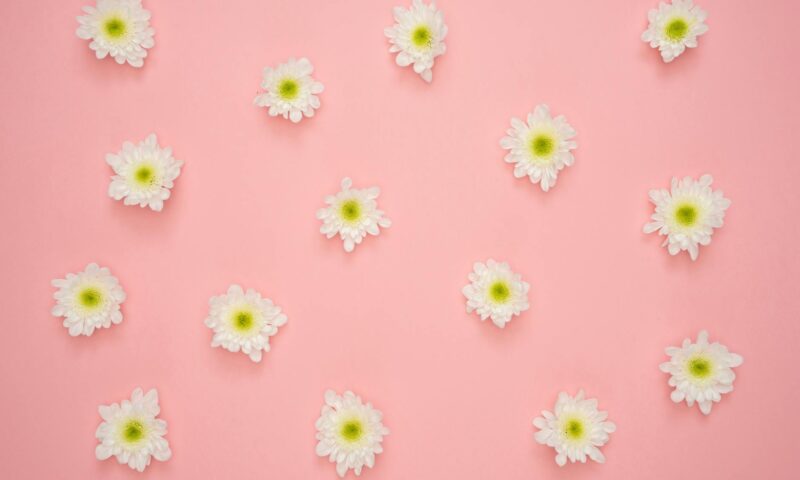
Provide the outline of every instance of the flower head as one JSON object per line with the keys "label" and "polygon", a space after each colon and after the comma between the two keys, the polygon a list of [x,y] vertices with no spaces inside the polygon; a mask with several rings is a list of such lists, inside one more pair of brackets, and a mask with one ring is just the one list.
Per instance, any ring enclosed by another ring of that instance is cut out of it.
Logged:
{"label": "flower head", "polygon": [[341,396],[329,389],[325,394],[325,401],[319,418],[316,422],[317,455],[323,457],[328,456],[330,462],[335,462],[338,476],[344,477],[349,469],[353,469],[356,476],[359,476],[364,465],[370,468],[374,467],[375,455],[383,451],[381,444],[383,437],[389,434],[389,430],[382,425],[382,413],[369,403],[363,404],[361,398],[350,391],[346,391]]}
{"label": "flower head", "polygon": [[108,191],[109,196],[117,200],[124,199],[123,204],[128,205],[138,205],[143,208],[147,206],[154,211],[161,211],[164,203],[170,196],[170,190],[174,185],[174,181],[180,175],[183,161],[173,158],[171,148],[162,148],[158,145],[156,135],[152,134],[135,146],[130,142],[125,142],[121,151],[116,154],[110,154],[106,155],[106,161],[114,171]]}
{"label": "flower head", "polygon": [[215,332],[210,346],[215,347],[221,346],[231,352],[241,351],[250,357],[253,362],[260,362],[262,358],[262,352],[270,352],[269,337],[278,333],[278,327],[283,326],[287,321],[286,315],[282,313],[280,308],[274,305],[270,299],[264,298],[256,291],[249,289],[245,292],[240,286],[234,284],[229,287],[226,294],[212,297],[209,301],[210,309],[209,314],[204,323]]}
{"label": "flower head", "polygon": [[699,333],[695,344],[689,338],[685,338],[681,347],[669,347],[665,350],[670,360],[661,364],[659,370],[670,374],[669,385],[674,388],[671,394],[671,398],[676,404],[685,400],[688,406],[692,407],[696,401],[703,414],[708,415],[711,411],[714,402],[719,402],[722,394],[732,392],[735,375],[732,368],[740,366],[743,362],[742,356],[728,351],[727,347],[718,343],[708,344],[708,332],[704,330]]}
{"label": "flower head", "polygon": [[552,119],[548,105],[541,104],[537,106],[533,112],[528,114],[526,123],[516,118],[512,118],[511,123],[512,127],[507,130],[507,136],[501,139],[500,145],[509,152],[505,157],[506,162],[515,164],[514,169],[514,177],[521,178],[527,175],[532,183],[539,183],[542,190],[546,192],[556,183],[558,172],[566,166],[571,166],[574,162],[574,158],[571,152],[578,145],[571,139],[577,134],[562,114]]}
{"label": "flower head", "polygon": [[339,235],[344,243],[345,252],[352,252],[357,244],[361,243],[368,234],[378,236],[381,228],[387,228],[391,226],[391,222],[377,206],[376,200],[381,190],[377,187],[362,189],[353,189],[351,178],[344,178],[341,183],[342,190],[336,194],[325,197],[325,203],[329,206],[319,209],[315,216],[323,222],[320,232],[330,238]]}
{"label": "flower head", "polygon": [[323,91],[323,84],[317,81],[312,77],[313,67],[310,61],[306,58],[297,59],[291,58],[285,63],[281,64],[274,68],[268,67],[264,68],[261,86],[265,91],[255,97],[254,104],[260,107],[268,107],[269,116],[281,116],[286,119],[290,119],[294,123],[300,122],[304,115],[311,118],[320,106],[320,101],[317,95]]}
{"label": "flower head", "polygon": [[131,468],[141,472],[149,465],[152,457],[160,461],[167,461],[171,456],[170,446],[164,437],[167,432],[167,422],[157,418],[160,411],[157,389],[152,389],[145,395],[141,388],[136,388],[131,395],[131,399],[109,405],[100,405],[98,411],[103,420],[96,430],[96,436],[100,443],[96,448],[96,458],[103,461],[114,455],[120,464],[126,464]]}
{"label": "flower head", "polygon": [[446,49],[444,41],[447,31],[442,12],[438,10],[433,2],[426,5],[420,0],[413,0],[410,8],[395,7],[393,11],[395,22],[394,26],[388,27],[383,31],[391,43],[389,51],[397,54],[396,63],[403,68],[413,64],[413,70],[427,82],[432,82],[432,71],[435,57],[444,54]]}
{"label": "flower head", "polygon": [[133,67],[142,67],[149,48],[154,46],[154,30],[150,25],[150,12],[142,7],[141,0],[97,0],[95,6],[84,6],[83,11],[87,14],[76,18],[80,25],[75,33],[80,39],[91,40],[90,47],[95,53],[98,59],[104,58],[110,54],[119,65],[126,62]]}
{"label": "flower head", "polygon": [[692,48],[697,47],[697,37],[708,31],[708,27],[704,22],[707,17],[707,13],[699,7],[694,5],[692,0],[672,0],[671,4],[660,2],[658,8],[650,10],[648,14],[649,25],[646,31],[641,36],[642,40],[649,43],[651,47],[658,48],[665,63],[670,62],[683,53],[687,47]]}
{"label": "flower head", "polygon": [[697,181],[687,176],[682,180],[672,179],[671,190],[662,189],[649,191],[650,201],[657,207],[651,217],[651,222],[646,224],[643,229],[644,233],[650,233],[658,231],[659,235],[667,236],[663,244],[672,256],[682,251],[688,251],[692,260],[697,260],[700,245],[706,246],[710,244],[714,228],[722,228],[725,212],[732,202],[723,196],[723,191],[712,191],[711,186],[713,179],[710,175],[704,175]]}
{"label": "flower head", "polygon": [[512,271],[507,262],[499,263],[490,258],[486,264],[479,262],[475,263],[472,271],[468,277],[471,283],[461,289],[467,300],[466,309],[468,314],[476,310],[482,321],[489,317],[497,327],[503,328],[507,322],[510,322],[513,316],[518,315],[529,308],[527,295],[530,287],[528,283],[523,281],[520,275]]}
{"label": "flower head", "polygon": [[108,328],[113,324],[119,324],[123,318],[120,307],[126,296],[116,277],[111,274],[108,268],[100,267],[95,263],[89,263],[84,271],[74,274],[69,272],[64,279],[55,279],[50,283],[59,290],[53,295],[57,302],[52,309],[52,315],[59,317],[64,317],[63,323],[71,336],[85,335],[90,337],[96,328]]}
{"label": "flower head", "polygon": [[574,398],[564,392],[559,393],[553,412],[547,411],[542,411],[542,416],[533,419],[533,425],[540,430],[535,434],[535,439],[538,443],[553,447],[556,451],[555,461],[560,466],[564,466],[568,460],[573,463],[577,461],[585,463],[588,458],[599,463],[604,463],[605,458],[599,448],[606,444],[609,439],[609,434],[616,430],[615,424],[606,420],[608,416],[606,411],[598,411],[596,399],[584,399],[584,393],[582,388]]}

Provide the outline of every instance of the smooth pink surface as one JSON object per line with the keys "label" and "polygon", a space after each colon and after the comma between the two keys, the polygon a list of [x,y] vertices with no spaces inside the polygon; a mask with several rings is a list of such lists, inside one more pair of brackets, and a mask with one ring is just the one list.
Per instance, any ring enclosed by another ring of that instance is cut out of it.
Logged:
{"label": "smooth pink surface", "polygon": [[[558,479],[791,478],[800,427],[797,375],[800,171],[796,146],[800,114],[796,1],[702,0],[711,27],[697,48],[667,65],[639,38],[654,1],[439,1],[449,27],[446,54],[436,60],[432,85],[396,65],[382,33],[398,0],[147,1],[157,40],[142,70],[95,59],[86,42],[75,37],[76,17],[86,1],[1,2],[0,206],[3,223],[1,286],[3,302],[0,477],[17,479],[162,478],[336,479],[334,466],[315,454],[314,424],[326,389],[352,389],[383,411],[391,434],[367,479]],[[709,173],[734,204],[698,261],[669,256],[658,238],[640,233],[651,212],[647,190],[667,186],[671,177]],[[113,460],[95,461],[97,405],[122,400],[137,386],[158,388],[174,455],[168,463],[154,462],[142,476]],[[734,387],[709,416],[670,401],[666,375],[657,370],[665,349],[703,328],[745,358]],[[545,101],[578,130],[576,160],[549,193],[514,177],[498,143],[511,120]],[[203,325],[208,299],[235,282],[257,289],[283,307],[289,319],[261,364],[210,346],[211,332]],[[608,463],[556,467],[553,450],[534,442],[531,420],[563,390],[573,393],[582,386],[619,427],[603,450]],[[187,164],[162,213],[121,205],[105,195],[111,172],[103,156],[154,131]],[[50,312],[52,280],[94,261],[111,268],[128,293],[122,325],[73,339]],[[313,213],[344,176],[351,176],[358,187],[381,186],[380,204],[395,224],[347,255],[338,240],[325,240]],[[474,260],[507,260],[531,285],[531,309],[501,330],[466,313],[461,291]],[[264,68],[291,56],[308,56],[326,87],[317,116],[296,126],[252,105]]]}

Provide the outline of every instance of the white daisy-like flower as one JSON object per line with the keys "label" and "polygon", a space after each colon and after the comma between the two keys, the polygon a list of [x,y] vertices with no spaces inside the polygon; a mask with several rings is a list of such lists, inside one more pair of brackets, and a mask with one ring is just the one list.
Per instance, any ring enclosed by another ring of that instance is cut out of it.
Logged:
{"label": "white daisy-like flower", "polygon": [[364,465],[370,468],[374,467],[375,456],[383,451],[381,443],[389,431],[382,423],[382,413],[369,403],[364,404],[359,396],[350,391],[346,391],[341,396],[332,390],[327,390],[324,395],[325,401],[319,418],[316,422],[317,455],[321,457],[329,456],[329,461],[337,463],[336,470],[338,475],[343,478],[349,469],[353,469],[356,476],[360,475]]}
{"label": "white daisy-like flower", "polygon": [[162,211],[164,202],[170,197],[170,189],[174,186],[174,182],[180,174],[183,161],[173,158],[171,148],[161,148],[158,144],[156,135],[152,134],[135,146],[130,142],[125,142],[121,151],[116,154],[108,154],[105,161],[111,166],[115,173],[109,186],[108,195],[116,200],[124,199],[123,204],[128,205],[138,205],[143,208],[147,206],[154,211]]}
{"label": "white daisy-like flower", "polygon": [[686,48],[697,48],[697,37],[708,31],[708,27],[704,22],[707,17],[707,13],[699,7],[693,4],[693,0],[672,0],[671,4],[660,2],[658,8],[650,10],[648,14],[649,25],[646,31],[641,36],[642,40],[649,43],[651,47],[658,48],[665,63],[671,62],[684,52]]}
{"label": "white daisy-like flower", "polygon": [[697,343],[692,343],[690,338],[685,338],[681,347],[668,347],[665,351],[670,360],[659,365],[660,370],[670,374],[669,385],[674,388],[671,394],[671,398],[676,404],[685,400],[688,406],[692,407],[696,401],[703,414],[708,415],[711,411],[714,402],[719,402],[722,394],[732,392],[735,375],[732,368],[740,366],[743,362],[742,356],[728,351],[727,347],[717,342],[710,344],[708,340],[708,332],[704,330],[698,334]]}
{"label": "white daisy-like flower", "polygon": [[319,231],[330,239],[338,234],[343,241],[345,252],[352,252],[357,244],[361,243],[368,234],[378,236],[381,228],[387,228],[391,226],[391,221],[385,216],[384,212],[378,209],[376,200],[381,190],[377,187],[362,189],[353,189],[351,179],[346,177],[341,182],[341,191],[334,195],[325,196],[325,203],[329,206],[319,209],[315,216],[324,222]]}
{"label": "white daisy-like flower", "polygon": [[249,289],[245,292],[240,285],[233,284],[228,289],[226,294],[212,297],[209,301],[210,309],[209,314],[204,323],[215,332],[210,346],[217,347],[221,346],[231,352],[236,352],[240,351],[249,356],[252,361],[260,362],[262,358],[262,352],[270,352],[269,337],[278,333],[278,327],[283,326],[287,321],[287,317],[270,299],[264,298],[256,291]]}
{"label": "white daisy-like flower", "polygon": [[63,324],[71,336],[85,335],[90,337],[96,328],[108,328],[113,324],[118,324],[124,319],[119,307],[126,300],[126,295],[118,281],[110,272],[108,268],[100,267],[95,263],[91,263],[86,266],[85,270],[76,274],[68,273],[64,279],[55,279],[50,283],[59,290],[53,294],[57,303],[52,309],[52,315],[59,317],[64,317]]}
{"label": "white daisy-like flower", "polygon": [[503,328],[507,322],[511,321],[512,317],[518,315],[529,308],[528,295],[530,285],[522,280],[520,275],[513,272],[507,262],[499,263],[490,258],[486,263],[476,262],[468,277],[471,283],[462,288],[462,292],[467,299],[466,308],[467,313],[477,312],[482,321],[489,317],[497,327]]}
{"label": "white daisy-like flower", "polygon": [[444,41],[447,31],[442,12],[438,10],[433,2],[426,5],[420,0],[413,0],[411,8],[395,7],[392,12],[396,23],[392,26],[385,28],[384,32],[391,44],[389,51],[397,54],[395,61],[399,66],[404,67],[413,64],[413,70],[427,82],[432,82],[432,71],[435,57],[445,53],[446,47]]}
{"label": "white daisy-like flower", "polygon": [[566,166],[571,166],[575,162],[571,151],[577,147],[577,143],[571,139],[577,134],[562,114],[552,119],[549,108],[546,104],[536,106],[532,113],[528,114],[526,123],[515,117],[511,119],[511,128],[507,130],[507,136],[501,139],[500,146],[510,152],[504,157],[506,162],[514,164],[514,176],[518,179],[527,175],[532,183],[539,183],[542,190],[546,192],[556,183],[558,172]]}
{"label": "white daisy-like flower", "polygon": [[606,420],[608,416],[607,412],[598,410],[598,403],[596,399],[584,399],[584,393],[582,388],[574,398],[564,392],[559,393],[553,412],[544,410],[541,417],[533,419],[533,425],[540,430],[534,435],[537,442],[554,448],[556,452],[555,462],[560,466],[564,466],[568,460],[573,463],[577,461],[585,463],[588,458],[599,463],[605,463],[605,458],[599,448],[606,444],[609,439],[609,434],[616,430],[615,424]]}
{"label": "white daisy-like flower", "polygon": [[725,212],[731,203],[720,190],[712,191],[711,186],[713,179],[711,175],[704,175],[697,181],[687,176],[682,180],[672,177],[671,190],[655,189],[649,192],[650,201],[656,206],[650,222],[643,226],[644,233],[656,232],[667,237],[661,246],[667,246],[670,255],[675,255],[682,251],[688,251],[692,260],[697,260],[700,245],[706,246],[710,244],[714,228],[722,228]]}
{"label": "white daisy-like flower", "polygon": [[140,0],[97,0],[95,6],[84,6],[83,11],[87,14],[76,18],[80,25],[75,33],[80,39],[91,40],[90,47],[95,52],[97,59],[103,59],[110,54],[118,64],[127,63],[134,67],[142,67],[149,48],[154,46],[154,31],[149,22],[151,16],[149,11],[144,9]]}
{"label": "white daisy-like flower", "polygon": [[160,411],[157,389],[151,389],[144,395],[142,388],[136,388],[131,395],[131,399],[109,405],[100,405],[98,411],[103,420],[96,430],[96,436],[100,443],[96,448],[96,459],[103,460],[115,456],[120,464],[126,464],[131,468],[141,472],[151,463],[151,457],[159,461],[168,461],[172,455],[168,442],[164,437],[167,432],[167,422],[158,418]]}
{"label": "white daisy-like flower", "polygon": [[304,116],[311,117],[320,106],[320,101],[317,95],[324,90],[323,84],[317,81],[312,77],[313,67],[310,61],[306,58],[297,59],[291,58],[285,63],[281,64],[274,68],[268,67],[264,68],[261,86],[265,91],[254,98],[254,105],[261,107],[268,107],[269,116],[281,116],[286,119],[290,119],[294,123],[300,122]]}

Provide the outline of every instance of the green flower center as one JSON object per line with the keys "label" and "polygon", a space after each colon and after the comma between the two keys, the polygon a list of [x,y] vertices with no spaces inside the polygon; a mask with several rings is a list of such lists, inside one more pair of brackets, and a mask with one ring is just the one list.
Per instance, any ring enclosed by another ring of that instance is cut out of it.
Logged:
{"label": "green flower center", "polygon": [[667,38],[672,41],[675,42],[682,40],[687,34],[689,30],[689,24],[682,18],[674,18],[667,23],[664,29],[664,32]]}
{"label": "green flower center", "polygon": [[704,379],[708,377],[712,374],[712,364],[707,358],[701,357],[696,357],[691,359],[688,363],[688,370],[691,376],[697,379]]}
{"label": "green flower center", "polygon": [[545,134],[538,134],[530,141],[530,150],[533,155],[538,158],[547,158],[552,155],[555,150],[555,140],[552,136]]}
{"label": "green flower center", "polygon": [[153,184],[155,180],[156,175],[155,170],[152,166],[148,165],[141,165],[136,169],[134,173],[134,177],[137,183],[141,186],[149,186]]}
{"label": "green flower center", "polygon": [[346,422],[342,425],[340,432],[341,437],[347,441],[352,443],[360,440],[363,435],[364,431],[363,426],[360,420],[354,419]]}
{"label": "green flower center", "polygon": [[413,30],[411,36],[412,43],[419,48],[427,47],[431,47],[432,39],[432,34],[429,28],[425,25],[420,25]]}
{"label": "green flower center", "polygon": [[107,19],[103,25],[104,30],[106,35],[110,38],[116,40],[121,38],[126,35],[127,30],[127,26],[125,22],[122,18],[115,16]]}
{"label": "green flower center", "polygon": [[497,281],[491,285],[489,289],[489,295],[492,300],[496,303],[504,303],[510,298],[511,294],[510,288],[506,282],[502,281]]}
{"label": "green flower center", "polygon": [[691,227],[696,223],[698,215],[698,209],[694,205],[688,204],[682,204],[677,207],[675,211],[675,218],[678,224],[685,227]]}
{"label": "green flower center", "polygon": [[585,431],[583,422],[578,419],[569,419],[564,425],[564,435],[568,438],[572,440],[579,440],[583,438]]}
{"label": "green flower center", "polygon": [[84,307],[88,309],[94,309],[100,306],[103,300],[103,296],[100,290],[94,287],[87,287],[79,292],[78,297],[80,304]]}
{"label": "green flower center", "polygon": [[143,439],[145,435],[145,428],[143,424],[138,420],[134,420],[130,420],[123,426],[122,433],[124,440],[130,443],[134,443],[139,441]]}
{"label": "green flower center", "polygon": [[284,100],[289,101],[294,99],[298,96],[300,87],[297,81],[290,78],[286,78],[281,81],[278,86],[278,92],[280,97]]}
{"label": "green flower center", "polygon": [[252,312],[248,310],[241,310],[236,312],[235,312],[232,318],[232,322],[235,329],[241,332],[248,332],[253,328],[255,324],[255,320],[254,316]]}
{"label": "green flower center", "polygon": [[341,205],[340,210],[341,217],[345,220],[349,222],[354,222],[358,220],[361,216],[361,207],[358,201],[354,200],[347,200]]}

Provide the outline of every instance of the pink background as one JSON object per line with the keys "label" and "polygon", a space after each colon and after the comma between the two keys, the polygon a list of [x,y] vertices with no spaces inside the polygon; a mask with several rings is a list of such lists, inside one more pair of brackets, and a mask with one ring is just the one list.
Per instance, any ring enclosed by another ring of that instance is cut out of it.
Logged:
{"label": "pink background", "polygon": [[[74,33],[83,0],[1,3],[0,205],[4,230],[1,253],[3,299],[0,478],[143,478],[126,466],[94,460],[97,405],[122,400],[137,386],[158,388],[174,459],[148,467],[147,478],[336,478],[333,464],[315,456],[314,424],[326,389],[352,389],[383,411],[391,434],[367,478],[558,479],[791,478],[800,427],[798,352],[798,174],[797,135],[800,120],[797,19],[800,9],[794,1],[703,0],[711,28],[697,48],[667,65],[639,38],[654,1],[439,1],[449,27],[446,55],[437,59],[432,85],[395,65],[382,32],[399,0],[147,1],[157,40],[142,70],[98,60]],[[670,257],[657,238],[640,233],[651,212],[647,191],[667,186],[671,176],[708,174],[733,202],[722,229],[694,264],[686,256]],[[745,357],[733,391],[707,416],[670,401],[666,375],[657,370],[665,348],[703,329]],[[498,143],[511,120],[545,101],[578,130],[576,160],[547,195],[526,180],[515,180]],[[554,403],[558,391],[584,387],[619,426],[604,449],[607,464],[555,466],[552,449],[534,443],[531,419]],[[209,345],[212,333],[203,325],[208,299],[234,282],[257,289],[283,307],[289,318],[261,365]],[[154,131],[187,164],[163,213],[122,206],[105,195],[111,172],[103,156]],[[53,302],[50,281],[94,261],[111,268],[128,293],[122,325],[74,339],[49,312]],[[359,186],[381,186],[380,204],[395,224],[347,256],[339,242],[322,237],[314,213],[347,175]],[[502,330],[465,313],[461,291],[474,260],[505,259],[531,284],[531,308]],[[294,126],[253,106],[263,68],[291,57],[308,56],[326,88],[316,117]]]}

